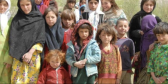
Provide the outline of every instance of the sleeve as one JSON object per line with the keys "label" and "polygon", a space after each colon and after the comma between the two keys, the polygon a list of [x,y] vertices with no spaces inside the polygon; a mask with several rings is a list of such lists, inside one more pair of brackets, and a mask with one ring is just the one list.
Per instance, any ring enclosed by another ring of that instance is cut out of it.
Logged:
{"label": "sleeve", "polygon": [[33,48],[37,51],[39,52],[37,53],[42,53],[43,47],[40,43],[35,44],[32,48]]}
{"label": "sleeve", "polygon": [[68,72],[65,70],[64,71],[65,83],[66,84],[72,84],[72,81],[70,77]]}
{"label": "sleeve", "polygon": [[46,69],[47,68],[43,69],[39,75],[38,79],[37,84],[45,84],[46,82],[46,73],[47,73]]}
{"label": "sleeve", "polygon": [[66,56],[66,61],[69,65],[74,67],[74,65],[72,65],[76,62],[73,58],[74,55],[72,49],[70,47],[67,49]]}
{"label": "sleeve", "polygon": [[127,18],[123,10],[122,11],[122,12],[120,16],[120,18],[124,18],[127,19]]}
{"label": "sleeve", "polygon": [[66,52],[67,48],[66,47],[66,32],[64,32],[64,37],[63,42],[61,46],[61,50],[65,52]]}
{"label": "sleeve", "polygon": [[154,52],[153,54],[154,51],[152,51],[151,54],[148,65],[147,70],[147,72],[151,73],[149,72],[154,72],[154,66],[153,59],[154,61],[153,56]]}
{"label": "sleeve", "polygon": [[130,55],[132,58],[135,54],[135,47],[133,42],[130,38],[130,49],[129,53],[130,51]]}
{"label": "sleeve", "polygon": [[[99,47],[97,43],[95,41],[95,43],[91,45],[90,44],[91,48],[90,53],[91,51],[91,54],[87,54],[87,53],[86,51],[86,56],[87,62],[85,63],[90,64],[96,64],[100,62],[101,60],[101,52]],[[87,50],[87,52],[88,51],[90,50]],[[89,49],[90,49],[90,48],[87,48]]]}
{"label": "sleeve", "polygon": [[119,79],[121,79],[122,69],[122,64],[121,55],[119,51],[119,48],[117,48],[117,51],[118,55],[117,53],[118,57],[118,70],[117,68],[118,72],[117,77]]}
{"label": "sleeve", "polygon": [[155,17],[157,21],[157,23],[162,22],[162,20],[157,16]]}

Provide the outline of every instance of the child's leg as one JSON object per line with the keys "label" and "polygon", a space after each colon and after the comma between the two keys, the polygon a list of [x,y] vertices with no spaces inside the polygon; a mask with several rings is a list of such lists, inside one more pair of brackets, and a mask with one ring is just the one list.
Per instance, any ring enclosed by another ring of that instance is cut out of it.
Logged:
{"label": "child's leg", "polygon": [[116,79],[108,78],[102,78],[98,79],[98,84],[116,84]]}
{"label": "child's leg", "polygon": [[123,83],[123,79],[124,79],[127,71],[122,71],[121,80],[121,84]]}
{"label": "child's leg", "polygon": [[123,78],[122,82],[120,83],[125,84],[133,84],[133,82],[134,74],[132,73],[130,73],[126,71],[125,76]]}

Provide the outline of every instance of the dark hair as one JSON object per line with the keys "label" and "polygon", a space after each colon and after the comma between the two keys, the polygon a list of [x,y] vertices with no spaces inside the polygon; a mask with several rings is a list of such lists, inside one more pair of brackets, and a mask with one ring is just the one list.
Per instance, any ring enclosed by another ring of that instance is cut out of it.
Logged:
{"label": "dark hair", "polygon": [[84,0],[80,0],[80,4],[82,1]]}
{"label": "dark hair", "polygon": [[57,50],[50,50],[46,57],[45,58],[45,59],[49,64],[50,58],[54,56],[56,59],[56,60],[60,60],[61,64],[62,65],[65,61],[65,53],[61,52],[63,51]]}
{"label": "dark hair", "polygon": [[141,9],[143,9],[144,2],[145,4],[147,1],[151,1],[154,5],[153,11],[156,5],[156,1],[154,0],[142,0],[141,3],[140,7],[141,5]]}
{"label": "dark hair", "polygon": [[44,18],[48,13],[48,12],[52,11],[52,13],[53,11],[58,18],[58,12],[56,8],[52,6],[50,6],[45,10],[44,14]]}
{"label": "dark hair", "polygon": [[120,21],[127,21],[127,22],[129,21],[125,18],[120,18],[117,20],[116,27],[118,25]]}
{"label": "dark hair", "polygon": [[88,29],[89,31],[89,36],[92,35],[93,35],[93,33],[92,26],[90,24],[86,23],[85,23],[81,25],[80,25],[78,29],[77,28],[77,32],[75,36],[75,37],[80,38],[78,33],[79,29]]}
{"label": "dark hair", "polygon": [[[0,0],[0,3],[4,1],[5,1],[7,0]],[[9,4],[7,2],[5,3]]]}
{"label": "dark hair", "polygon": [[76,0],[67,0],[67,3],[75,3],[76,5]]}
{"label": "dark hair", "polygon": [[119,10],[120,9],[116,3],[115,0],[107,0],[113,5],[111,7],[113,12],[114,12],[115,15],[117,15],[117,10]]}
{"label": "dark hair", "polygon": [[[99,2],[99,0],[97,0],[95,1]],[[89,3],[91,0],[88,0]]]}
{"label": "dark hair", "polygon": [[[72,26],[73,28],[76,22],[76,17],[73,11],[68,9],[67,9],[63,11],[61,15],[61,20],[64,19],[68,20],[66,19],[71,20],[73,19],[74,20],[74,24],[72,24]],[[65,28],[64,24],[62,23],[63,28]]]}
{"label": "dark hair", "polygon": [[54,6],[58,11],[58,6],[56,1],[55,0],[51,0],[49,3],[49,6]]}
{"label": "dark hair", "polygon": [[153,30],[153,32],[155,35],[158,34],[168,34],[168,23],[166,22],[161,22],[157,24]]}
{"label": "dark hair", "polygon": [[111,44],[115,44],[117,40],[117,34],[115,29],[106,23],[104,23],[100,25],[99,24],[96,36],[96,39],[98,43],[102,43],[101,38],[100,40],[99,36],[103,30],[104,31],[108,34],[111,35],[112,35],[113,38],[112,39],[110,42]]}

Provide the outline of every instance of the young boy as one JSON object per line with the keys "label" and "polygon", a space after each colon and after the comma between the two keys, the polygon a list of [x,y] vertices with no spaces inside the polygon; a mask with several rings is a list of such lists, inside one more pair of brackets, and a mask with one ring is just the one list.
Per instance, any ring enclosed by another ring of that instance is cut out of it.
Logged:
{"label": "young boy", "polygon": [[121,80],[121,84],[123,83],[128,84],[133,84],[133,75],[134,77],[132,70],[131,61],[135,53],[135,49],[133,41],[127,37],[126,36],[127,33],[129,29],[128,20],[124,18],[120,18],[117,22],[116,27],[115,27],[117,31],[118,37],[118,42],[117,40],[116,44],[119,48],[121,54],[122,62],[122,73]]}

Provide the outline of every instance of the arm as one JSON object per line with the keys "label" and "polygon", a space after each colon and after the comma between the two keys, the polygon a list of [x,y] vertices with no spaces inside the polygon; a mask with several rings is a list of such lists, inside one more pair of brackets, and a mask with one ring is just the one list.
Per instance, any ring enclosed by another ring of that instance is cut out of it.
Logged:
{"label": "arm", "polygon": [[67,49],[66,56],[66,61],[69,65],[74,67],[74,63],[76,62],[73,57],[74,57],[74,54],[71,48],[70,47]]}
{"label": "arm", "polygon": [[118,64],[116,65],[118,65],[118,69],[116,70],[118,70],[117,77],[116,84],[120,84],[120,82],[122,71],[122,62],[120,52],[118,47],[117,49],[117,53],[118,57],[117,55],[118,60]]}
{"label": "arm", "polygon": [[39,75],[38,79],[37,84],[45,84],[46,82],[46,73],[47,73],[46,69],[47,68],[43,69],[41,73]]}
{"label": "arm", "polygon": [[92,47],[87,49],[91,49],[86,51],[90,51],[88,52],[90,53],[86,52],[86,57],[87,61],[86,64],[96,64],[100,62],[101,58],[101,52],[99,47],[97,43],[95,42],[96,43],[89,45]]}

